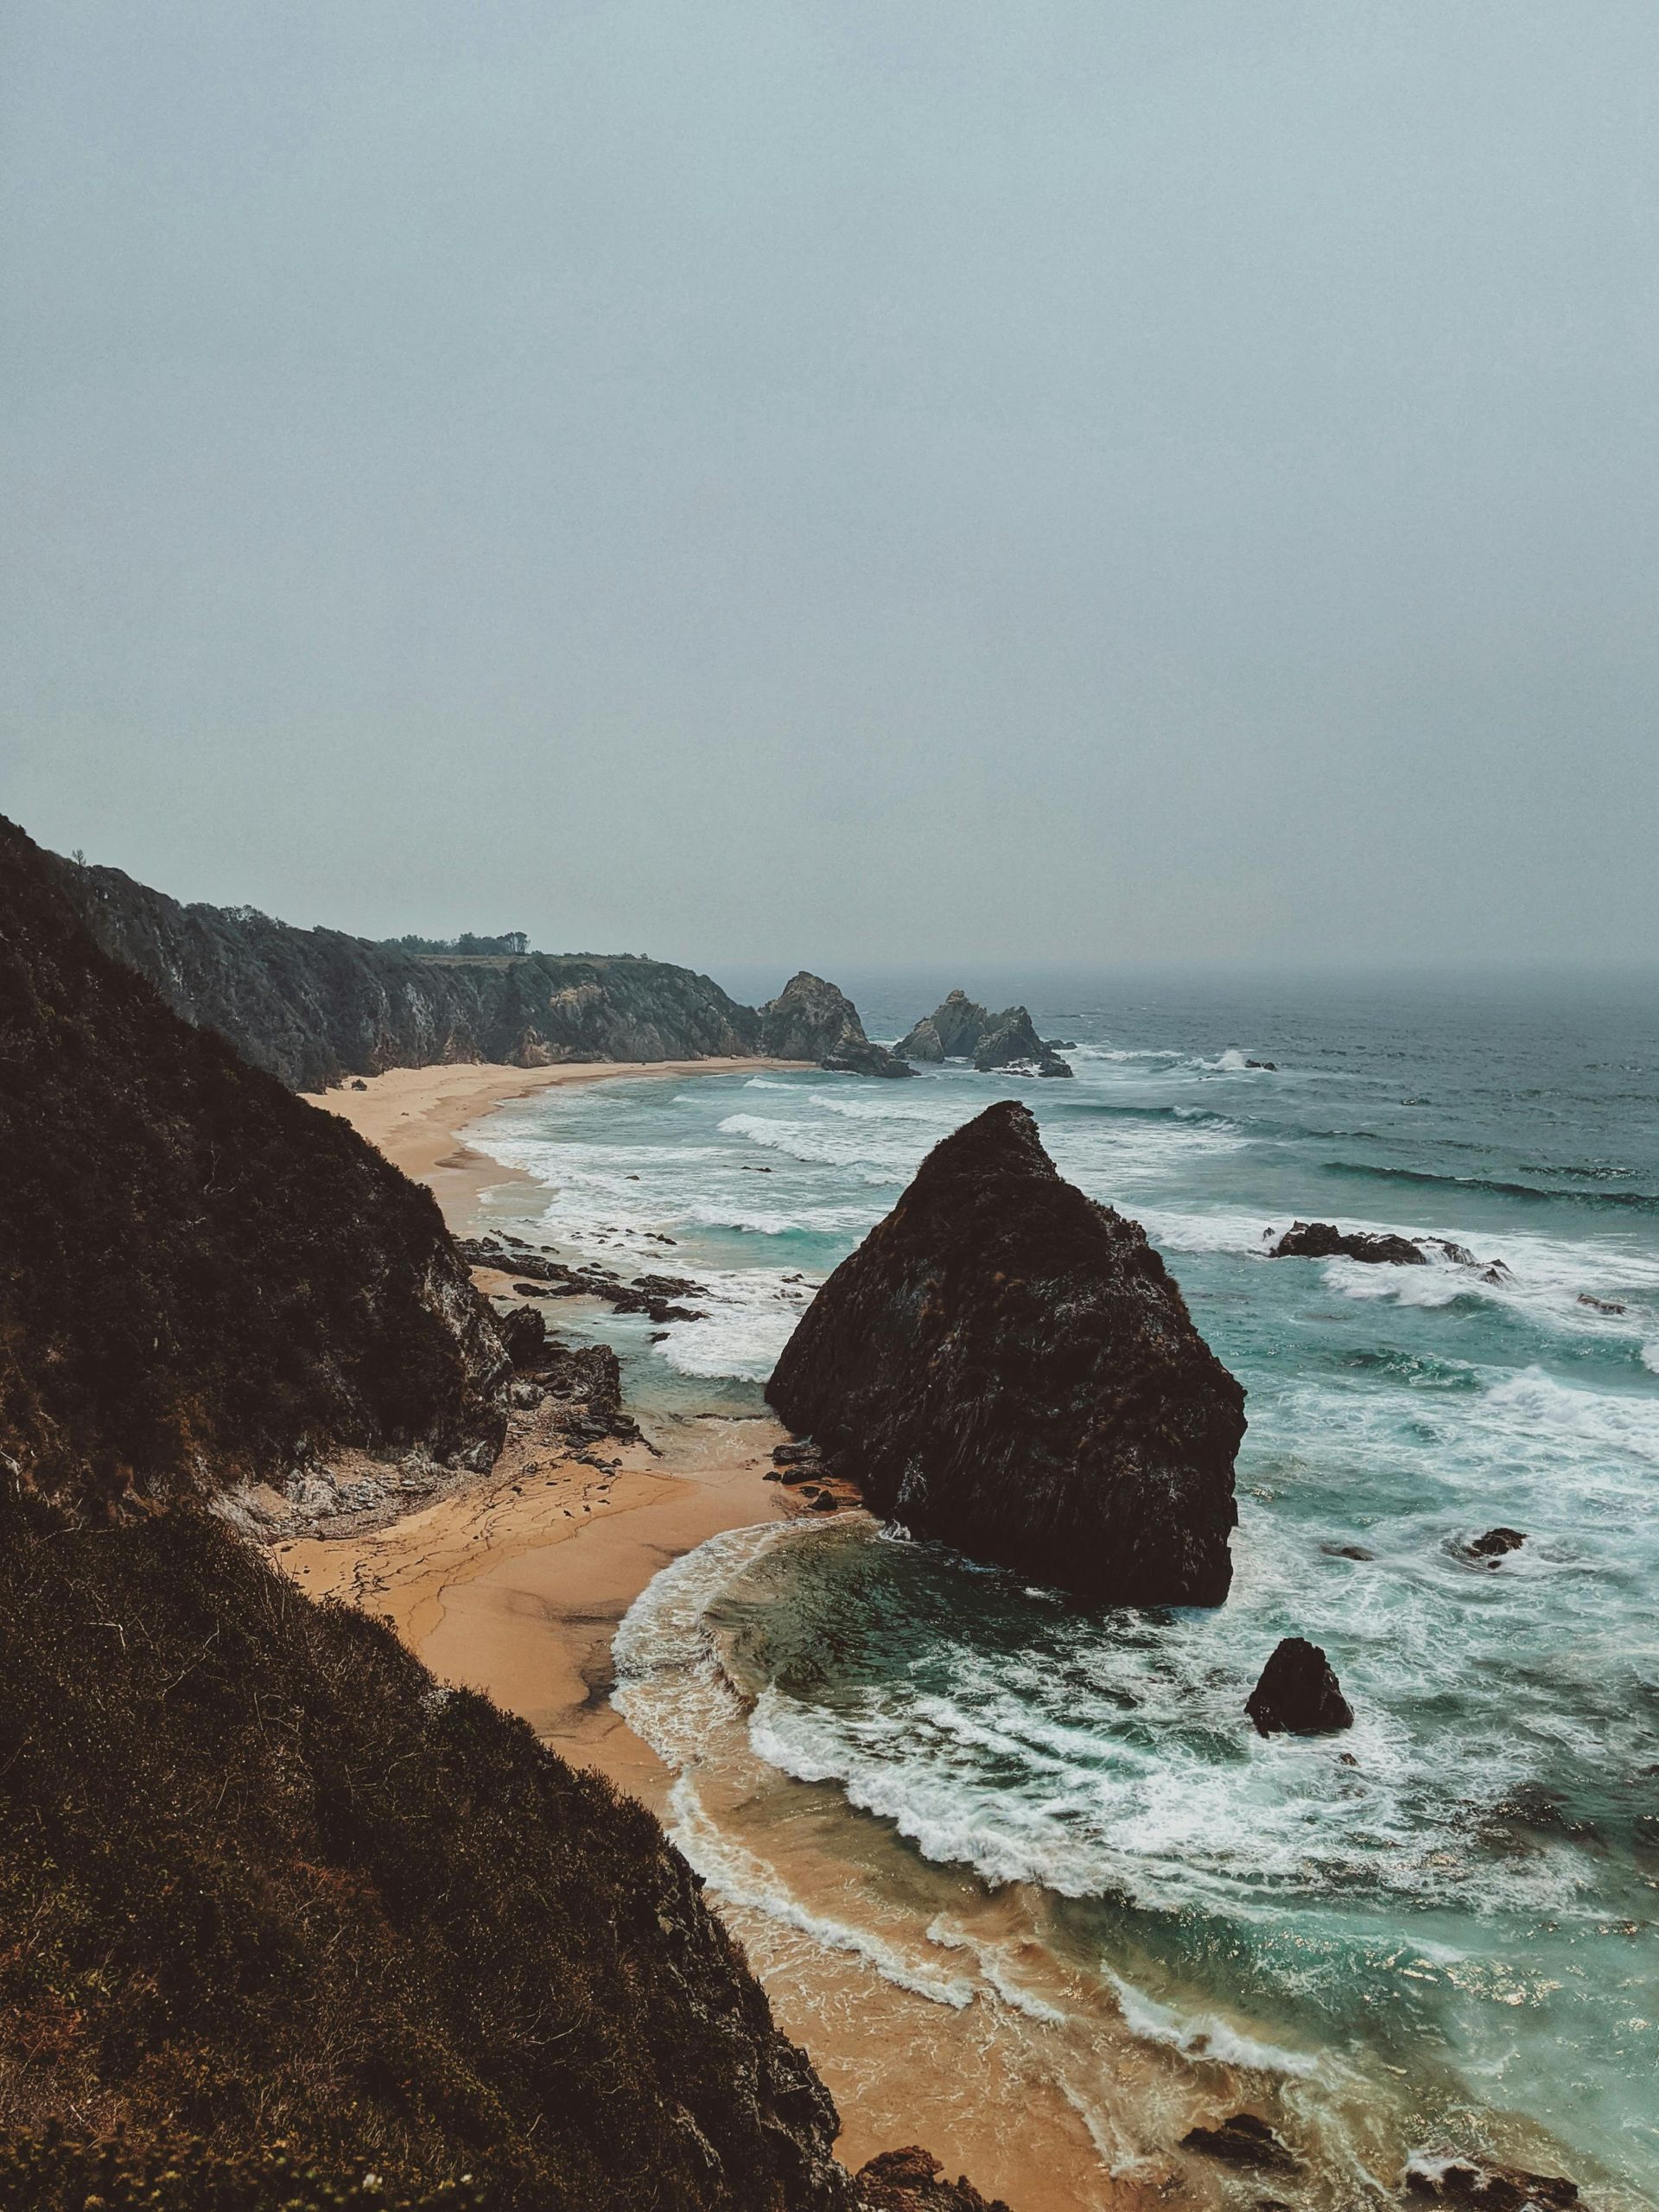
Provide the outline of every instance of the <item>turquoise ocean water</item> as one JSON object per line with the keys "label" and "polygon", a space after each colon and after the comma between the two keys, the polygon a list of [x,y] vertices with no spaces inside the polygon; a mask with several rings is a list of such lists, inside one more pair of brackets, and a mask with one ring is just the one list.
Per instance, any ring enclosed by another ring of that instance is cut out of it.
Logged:
{"label": "turquoise ocean water", "polygon": [[[1376,2158],[1452,2140],[1557,2159],[1611,2202],[1659,2202],[1659,990],[1637,983],[1251,984],[1012,975],[965,981],[992,1004],[1025,999],[1044,1034],[1077,1040],[1072,1084],[931,1070],[907,1084],[799,1073],[637,1079],[537,1096],[493,1115],[476,1141],[538,1180],[498,1194],[495,1218],[621,1268],[683,1271],[709,1287],[708,1319],[654,1333],[645,1321],[604,1322],[648,1407],[745,1412],[813,1287],[890,1206],[930,1145],[995,1096],[1026,1095],[1061,1173],[1143,1222],[1180,1282],[1199,1329],[1249,1390],[1232,1596],[1215,1612],[1094,1613],[853,1519],[716,1544],[664,1575],[624,1626],[618,1653],[635,1724],[671,1737],[694,1626],[718,1655],[725,1726],[757,1773],[863,1821],[890,1858],[1019,1897],[1046,1964],[1024,2006],[1033,2021],[1084,1988],[1174,2065],[1222,2064],[1287,2126],[1341,2139],[1325,2199],[1367,2196]],[[1258,1742],[1242,1703],[1274,1643],[1294,1631],[1325,1645],[1358,1719],[1337,1743]],[[1298,1217],[1452,1237],[1509,1272],[1266,1260],[1264,1239]],[[848,977],[873,1036],[894,1037],[955,978]],[[936,1926],[934,1966],[871,1942],[869,1956],[950,2003],[965,2002]],[[750,1824],[736,1892],[764,1910],[765,1827]],[[1528,1538],[1496,1568],[1470,1558],[1468,1540],[1498,1523]],[[721,1853],[683,1796],[682,1840],[720,1887]],[[1057,2023],[1042,2030],[1086,2099],[1086,2044]],[[1342,2113],[1387,2105],[1387,2138],[1342,2136]],[[1132,2168],[1138,2146],[1119,2128],[1102,2158]]]}

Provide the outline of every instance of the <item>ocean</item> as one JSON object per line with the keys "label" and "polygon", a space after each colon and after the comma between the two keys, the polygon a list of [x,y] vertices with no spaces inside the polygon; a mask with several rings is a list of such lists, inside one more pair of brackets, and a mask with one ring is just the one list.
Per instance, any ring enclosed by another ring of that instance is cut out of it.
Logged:
{"label": "ocean", "polygon": [[[961,980],[992,1006],[1023,999],[1044,1035],[1073,1041],[1074,1082],[1024,1080],[950,1065],[905,1083],[804,1072],[639,1078],[537,1094],[493,1114],[471,1141],[536,1179],[493,1193],[488,1220],[614,1267],[694,1275],[708,1319],[666,1326],[595,1315],[578,1323],[616,1342],[646,1416],[745,1415],[814,1287],[890,1207],[930,1146],[995,1097],[1025,1096],[1061,1173],[1142,1223],[1178,1278],[1199,1330],[1249,1391],[1231,1596],[1217,1611],[1097,1611],[851,1516],[722,1535],[658,1576],[617,1638],[618,1705],[676,1771],[673,1829],[764,1968],[802,1973],[817,1955],[901,1992],[912,2021],[977,2012],[1000,2083],[1069,2115],[1067,2204],[1106,2202],[1116,2181],[1158,2182],[1185,2126],[1246,2103],[1306,2157],[1298,2202],[1370,2202],[1413,2151],[1482,2148],[1574,2177],[1607,2204],[1659,2202],[1659,995],[1643,980],[1262,981],[1013,974]],[[1275,1642],[1294,1632],[1325,1646],[1357,1719],[1341,1738],[1259,1741],[1243,1703]],[[1267,1239],[1298,1217],[1453,1239],[1480,1267],[1268,1260]],[[845,977],[874,1038],[896,1037],[957,978]],[[1499,1524],[1526,1536],[1495,1565],[1469,1547]]]}

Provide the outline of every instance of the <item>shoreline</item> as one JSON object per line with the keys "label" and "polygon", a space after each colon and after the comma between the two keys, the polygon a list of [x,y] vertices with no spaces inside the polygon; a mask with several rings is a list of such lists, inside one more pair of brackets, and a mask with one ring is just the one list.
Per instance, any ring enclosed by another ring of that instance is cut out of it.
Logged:
{"label": "shoreline", "polygon": [[390,1070],[377,1077],[354,1078],[327,1092],[299,1094],[314,1108],[339,1116],[410,1178],[431,1188],[453,1235],[467,1236],[476,1228],[476,1208],[485,1191],[500,1185],[535,1180],[524,1171],[493,1160],[466,1144],[463,1131],[492,1108],[543,1090],[623,1078],[737,1073],[747,1070],[801,1071],[815,1064],[755,1056],[645,1062],[569,1062],[529,1069],[497,1063],[457,1063]]}
{"label": "shoreline", "polygon": [[[612,1643],[624,1613],[661,1570],[723,1531],[816,1517],[791,1488],[765,1478],[773,1447],[789,1433],[768,1414],[646,1415],[651,1442],[540,1446],[518,1415],[494,1470],[380,1525],[277,1540],[276,1561],[313,1598],[336,1597],[385,1618],[440,1680],[482,1691],[571,1763],[595,1770],[671,1825],[688,1772],[665,1764],[612,1705]],[[857,1903],[861,1816],[827,1802],[782,1844],[789,1887],[817,1934],[713,1887],[722,1918],[747,1950],[781,2028],[805,2048],[835,2098],[842,2122],[836,2155],[850,2170],[898,2142],[926,2141],[952,2173],[966,2171],[1020,2212],[1141,2212],[1155,2203],[1196,2202],[1171,2172],[1119,2171],[1088,2118],[1046,2079],[1018,2016],[982,1974],[979,2001],[964,2012],[894,1980],[830,1932]],[[673,1076],[801,1064],[746,1061],[401,1070],[309,1102],[340,1114],[404,1171],[434,1188],[452,1230],[467,1234],[486,1190],[531,1178],[472,1149],[462,1133],[492,1106],[545,1087],[658,1073]],[[957,1870],[920,1869],[921,1883],[948,1888],[963,1920],[1006,1939],[1007,1904]],[[477,1271],[490,1294],[510,1296],[510,1274]]]}
{"label": "shoreline", "polygon": [[[664,1566],[726,1529],[798,1516],[806,1510],[785,1487],[764,1479],[772,1447],[788,1435],[772,1418],[711,1416],[656,1421],[651,1444],[611,1440],[578,1452],[539,1442],[517,1421],[493,1471],[378,1527],[293,1537],[274,1546],[278,1562],[314,1597],[337,1595],[388,1618],[411,1650],[442,1679],[479,1690],[530,1722],[540,1738],[575,1763],[594,1767],[664,1815],[671,1775],[608,1703],[610,1642],[627,1607]],[[619,1079],[798,1068],[810,1064],[756,1058],[635,1063],[567,1063],[533,1070],[482,1063],[397,1070],[308,1098],[308,1104],[339,1114],[404,1172],[433,1190],[453,1234],[474,1234],[485,1192],[534,1178],[468,1146],[463,1132],[493,1107],[544,1089]],[[488,1294],[508,1295],[509,1274],[488,1278]]]}

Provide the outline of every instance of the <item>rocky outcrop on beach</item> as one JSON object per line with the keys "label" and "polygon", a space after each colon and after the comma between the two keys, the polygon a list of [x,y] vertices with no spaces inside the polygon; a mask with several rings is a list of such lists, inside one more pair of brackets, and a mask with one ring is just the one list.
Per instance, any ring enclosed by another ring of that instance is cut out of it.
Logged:
{"label": "rocky outcrop on beach", "polygon": [[1026,1007],[1015,1005],[994,1014],[955,988],[931,1014],[923,1018],[893,1049],[899,1058],[937,1065],[947,1058],[969,1058],[982,1073],[999,1070],[1034,1074],[1042,1077],[1071,1077],[1073,1071],[1051,1044],[1039,1037]]}
{"label": "rocky outcrop on beach", "polygon": [[1009,2208],[1002,2199],[988,2200],[963,2177],[949,2183],[940,2161],[918,2145],[880,2153],[860,2169],[856,2178],[861,2196],[861,2212],[1009,2212]]}
{"label": "rocky outcrop on beach", "polygon": [[836,986],[804,969],[791,979],[779,996],[759,1009],[760,1051],[768,1057],[812,1061],[830,1071],[887,1077],[906,1077],[914,1073],[905,1061],[867,1038],[855,1007]]}
{"label": "rocky outcrop on beach", "polygon": [[1234,1459],[1245,1427],[1243,1389],[1202,1341],[1174,1282],[1137,1224],[1087,1198],[1057,1173],[1023,1103],[997,1103],[935,1147],[893,1211],[831,1275],[801,1319],[766,1389],[768,1400],[791,1429],[814,1437],[830,1473],[851,1478],[875,1511],[972,1555],[1108,1603],[1218,1605],[1230,1586]]}
{"label": "rocky outcrop on beach", "polygon": [[1236,2167],[1284,2174],[1295,2173],[1302,2163],[1268,2123],[1252,2113],[1241,2112],[1232,2114],[1214,2127],[1195,2126],[1182,2139],[1182,2147]]}
{"label": "rocky outcrop on beach", "polygon": [[1283,1732],[1304,1736],[1336,1732],[1352,1726],[1354,1716],[1324,1650],[1300,1637],[1283,1638],[1269,1657],[1245,1708],[1261,1737]]}
{"label": "rocky outcrop on beach", "polygon": [[282,1481],[296,1463],[331,1445],[395,1450],[420,1446],[442,1459],[487,1467],[504,1435],[508,1363],[493,1317],[474,1291],[429,1192],[410,1183],[337,1117],[318,1114],[212,1034],[181,1021],[135,972],[104,955],[60,893],[58,871],[17,828],[0,823],[0,1446],[35,1487],[123,1514],[247,1478]]}

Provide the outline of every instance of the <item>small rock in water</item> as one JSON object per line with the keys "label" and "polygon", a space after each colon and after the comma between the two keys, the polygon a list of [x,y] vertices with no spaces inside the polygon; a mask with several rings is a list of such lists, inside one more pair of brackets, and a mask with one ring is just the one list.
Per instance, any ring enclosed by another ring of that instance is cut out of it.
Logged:
{"label": "small rock in water", "polygon": [[1405,2186],[1411,2194],[1469,2209],[1471,2212],[1526,2212],[1526,2208],[1544,2208],[1544,2212],[1567,2212],[1579,2202],[1578,2185],[1564,2177],[1546,2177],[1499,2164],[1420,2156],[1412,2159],[1405,2171]]}
{"label": "small rock in water", "polygon": [[1306,1257],[1319,1259],[1344,1256],[1372,1264],[1427,1264],[1427,1255],[1418,1244],[1398,1235],[1366,1232],[1343,1232],[1334,1224],[1297,1221],[1271,1248],[1268,1257]]}
{"label": "small rock in water", "polygon": [[1337,1544],[1326,1543],[1320,1548],[1326,1555],[1357,1561],[1370,1561],[1376,1558],[1376,1554],[1357,1544]]}
{"label": "small rock in water", "polygon": [[1285,1637],[1269,1658],[1245,1707],[1259,1734],[1264,1737],[1279,1732],[1303,1735],[1332,1732],[1351,1726],[1354,1717],[1323,1649],[1302,1637]]}
{"label": "small rock in water", "polygon": [[1507,1527],[1497,1527],[1471,1540],[1466,1549],[1471,1557],[1487,1560],[1494,1564],[1503,1556],[1519,1548],[1527,1541],[1524,1533]]}
{"label": "small rock in water", "polygon": [[1600,1313],[1611,1315],[1624,1315],[1627,1310],[1626,1305],[1619,1302],[1602,1299],[1587,1293],[1580,1293],[1577,1299],[1579,1304]]}
{"label": "small rock in water", "polygon": [[1194,2126],[1182,2139],[1182,2147],[1234,2164],[1284,2172],[1296,2171],[1301,2162],[1267,2122],[1251,2113],[1236,2113],[1213,2128]]}

